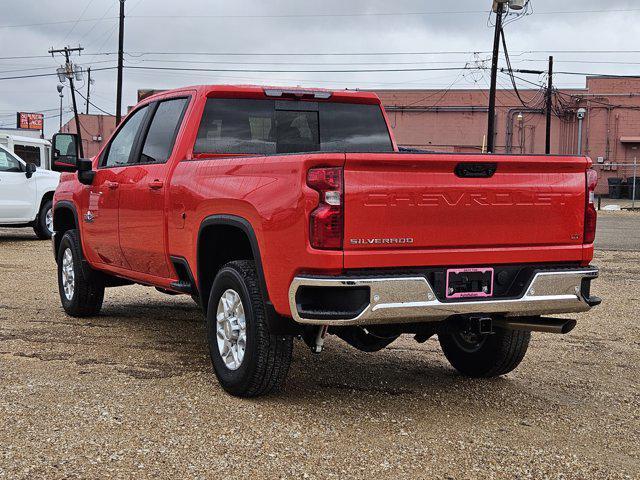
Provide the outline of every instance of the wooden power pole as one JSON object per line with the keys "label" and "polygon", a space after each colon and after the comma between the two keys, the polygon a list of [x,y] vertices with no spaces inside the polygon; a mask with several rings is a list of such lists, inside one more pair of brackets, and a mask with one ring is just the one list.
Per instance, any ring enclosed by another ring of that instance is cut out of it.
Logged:
{"label": "wooden power pole", "polygon": [[502,27],[502,19],[504,11],[504,2],[498,2],[496,8],[496,16],[494,42],[492,60],[491,79],[489,99],[488,125],[487,132],[487,153],[495,153],[495,147],[496,105],[497,79],[499,56],[499,51]]}
{"label": "wooden power pole", "polygon": [[74,86],[74,77],[76,73],[75,68],[70,59],[70,53],[75,52],[81,53],[80,52],[85,49],[79,46],[75,48],[64,47],[63,49],[52,49],[48,51],[52,56],[57,53],[63,53],[65,56],[65,63],[64,67],[66,79],[69,79],[76,129],[78,137],[80,159],[84,157],[81,128],[79,119]]}
{"label": "wooden power pole", "polygon": [[118,54],[117,77],[117,87],[116,110],[116,125],[120,124],[121,118],[122,92],[123,72],[123,57],[124,35],[124,14],[125,0],[119,0],[120,4],[119,21],[119,37]]}

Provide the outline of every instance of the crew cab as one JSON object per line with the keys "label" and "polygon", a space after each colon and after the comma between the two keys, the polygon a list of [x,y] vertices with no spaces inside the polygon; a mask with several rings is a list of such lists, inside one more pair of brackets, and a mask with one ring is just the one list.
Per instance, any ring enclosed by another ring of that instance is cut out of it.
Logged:
{"label": "crew cab", "polygon": [[69,316],[98,315],[106,287],[135,283],[152,286],[164,293],[191,295],[205,314],[210,355],[215,373],[226,392],[245,397],[267,393],[281,386],[290,366],[293,338],[301,338],[316,352],[321,352],[326,335],[335,335],[359,350],[372,352],[384,348],[403,334],[413,334],[419,343],[436,334],[447,359],[462,375],[491,378],[512,371],[524,357],[532,331],[567,333],[575,327],[576,319],[556,318],[557,314],[584,312],[601,302],[589,289],[599,270],[591,265],[596,222],[593,194],[597,180],[588,157],[489,155],[401,152],[377,95],[366,92],[313,90],[244,86],[197,86],[163,92],[141,101],[126,117],[101,152],[92,160],[77,159],[74,135],[58,134],[53,139],[54,169],[65,170],[54,198],[54,252],[57,260],[60,299]]}
{"label": "crew cab", "polygon": [[28,163],[23,160],[3,146],[0,146],[0,227],[32,227],[39,239],[50,239],[53,232],[52,199],[60,177],[59,173],[38,168],[34,163]]}

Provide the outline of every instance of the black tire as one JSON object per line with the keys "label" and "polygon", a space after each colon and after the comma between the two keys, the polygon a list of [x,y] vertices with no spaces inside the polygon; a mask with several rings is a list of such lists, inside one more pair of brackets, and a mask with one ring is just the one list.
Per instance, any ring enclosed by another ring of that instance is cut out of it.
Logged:
{"label": "black tire", "polygon": [[[105,288],[104,279],[100,273],[92,269],[87,265],[83,266],[83,257],[79,235],[77,230],[69,230],[64,235],[61,240],[57,258],[58,268],[58,285],[62,306],[67,314],[74,317],[88,317],[97,315],[100,311],[103,301]],[[65,291],[63,280],[64,257],[68,250],[72,257],[71,261],[74,286],[69,299]]]}
{"label": "black tire", "polygon": [[[282,386],[287,375],[291,361],[293,342],[292,336],[270,334],[262,292],[259,284],[254,261],[231,261],[222,267],[215,278],[210,294],[207,312],[207,335],[211,359],[215,373],[223,389],[230,394],[239,397],[255,397],[276,391]],[[222,296],[228,289],[238,294],[242,303],[246,327],[244,356],[235,369],[229,368],[225,362],[218,344],[217,318],[218,306]]]}
{"label": "black tire", "polygon": [[42,203],[38,216],[35,223],[33,227],[36,236],[40,239],[46,240],[51,239],[53,233],[52,224],[50,228],[47,224],[47,220],[48,214],[52,209],[52,200],[47,200]]}
{"label": "black tire", "polygon": [[449,330],[438,334],[440,344],[445,356],[453,367],[465,376],[479,378],[491,378],[507,374],[515,369],[522,361],[527,351],[531,336],[531,332],[527,331],[495,328],[495,334],[474,337],[470,337],[457,330],[450,328]]}

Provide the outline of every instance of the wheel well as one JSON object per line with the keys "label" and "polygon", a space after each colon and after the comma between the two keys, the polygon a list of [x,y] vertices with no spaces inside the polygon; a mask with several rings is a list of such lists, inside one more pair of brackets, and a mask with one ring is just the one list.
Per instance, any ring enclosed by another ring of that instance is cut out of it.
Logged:
{"label": "wheel well", "polygon": [[42,208],[43,204],[47,201],[53,201],[54,193],[53,191],[49,191],[51,192],[46,192],[43,196],[41,200],[40,206],[38,212]]}
{"label": "wheel well", "polygon": [[71,208],[63,206],[54,209],[54,226],[53,226],[55,234],[54,240],[55,244],[55,252],[58,252],[60,242],[66,231],[77,228],[76,219],[74,212]]}
{"label": "wheel well", "polygon": [[198,243],[198,284],[203,308],[206,313],[211,288],[216,275],[222,266],[230,261],[237,260],[255,260],[252,245],[248,235],[242,228],[233,225],[216,224],[202,227]]}

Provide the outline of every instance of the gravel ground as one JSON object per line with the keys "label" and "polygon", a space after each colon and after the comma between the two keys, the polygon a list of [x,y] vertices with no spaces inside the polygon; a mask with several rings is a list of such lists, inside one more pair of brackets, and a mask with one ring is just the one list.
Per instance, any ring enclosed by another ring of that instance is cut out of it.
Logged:
{"label": "gravel ground", "polygon": [[598,217],[598,224],[596,240],[596,248],[603,250],[630,251],[640,251],[640,211],[626,211],[610,212],[600,211]]}
{"label": "gravel ground", "polygon": [[37,241],[28,230],[0,231],[0,478],[214,478],[223,476],[259,478],[324,478],[353,477],[455,479],[504,478],[595,479],[640,478],[640,324],[640,252],[598,252],[596,262],[603,269],[593,291],[607,300],[602,306],[582,316],[578,328],[566,337],[535,333],[528,355],[519,369],[503,378],[485,381],[464,380],[448,366],[434,338],[421,345],[406,336],[376,355],[357,352],[334,338],[328,338],[326,352],[313,357],[302,344],[297,342],[287,387],[281,394],[256,400],[239,400],[226,395],[215,381],[207,355],[201,316],[191,300],[165,296],[152,289],[136,286],[108,290],[102,316],[91,319],[73,319],[64,315],[56,292],[55,267],[48,242]]}

